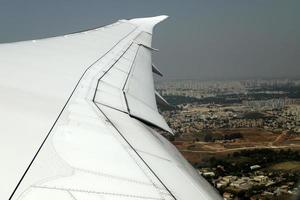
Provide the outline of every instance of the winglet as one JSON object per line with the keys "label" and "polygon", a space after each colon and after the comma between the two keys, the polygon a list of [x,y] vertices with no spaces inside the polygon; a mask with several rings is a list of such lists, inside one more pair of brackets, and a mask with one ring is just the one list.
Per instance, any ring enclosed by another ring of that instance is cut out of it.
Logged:
{"label": "winglet", "polygon": [[154,26],[159,23],[163,21],[169,17],[166,15],[162,15],[160,16],[144,18],[137,18],[129,20],[129,22],[138,25],[144,31],[149,33],[152,34]]}

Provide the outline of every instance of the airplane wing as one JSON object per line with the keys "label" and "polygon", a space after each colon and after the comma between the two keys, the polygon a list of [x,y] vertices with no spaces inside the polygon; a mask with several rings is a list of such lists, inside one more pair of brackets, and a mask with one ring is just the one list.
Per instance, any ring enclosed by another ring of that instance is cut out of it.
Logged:
{"label": "airplane wing", "polygon": [[1,162],[0,173],[0,199],[23,200],[57,199],[64,200],[127,200],[131,199],[172,200],[221,199],[214,189],[187,163],[176,149],[163,137],[157,131],[158,129],[173,133],[157,110],[156,99],[161,97],[155,92],[152,72],[160,73],[158,69],[152,65],[151,55],[154,50],[151,45],[153,27],[167,16],[121,20],[111,25],[67,35],[44,39],[4,44],[0,45],[0,149]]}

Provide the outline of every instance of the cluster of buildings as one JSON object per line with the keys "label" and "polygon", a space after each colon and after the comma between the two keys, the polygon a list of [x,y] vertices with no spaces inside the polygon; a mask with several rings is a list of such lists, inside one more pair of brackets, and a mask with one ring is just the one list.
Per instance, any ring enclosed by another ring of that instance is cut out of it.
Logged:
{"label": "cluster of buildings", "polygon": [[223,106],[217,105],[201,105],[201,110],[197,104],[191,104],[187,103],[186,105],[181,107],[181,109],[163,112],[164,117],[166,118],[170,126],[178,133],[197,133],[204,129],[215,129],[226,128],[230,129],[237,128],[262,128],[267,130],[276,132],[289,131],[296,133],[300,133],[300,104],[290,104],[283,107],[279,107],[275,109],[265,107],[261,107],[261,109],[255,109],[250,105],[244,106],[246,105]]}
{"label": "cluster of buildings", "polygon": [[[163,113],[172,128],[179,133],[183,133],[198,132],[204,129],[235,128],[263,128],[272,131],[281,131],[288,130],[296,133],[300,133],[300,91],[295,91],[295,87],[300,87],[300,80],[290,80],[285,79],[281,80],[254,80],[232,81],[207,81],[187,80],[159,82],[156,87],[164,96],[187,96],[202,99],[210,96],[214,96],[232,94],[244,94],[238,102],[240,103],[224,104],[220,103],[216,104],[213,102],[204,104],[200,102],[185,103],[178,106],[179,110],[167,111]],[[287,96],[272,98],[272,95],[265,99],[259,99],[247,98],[247,94],[251,93],[256,92],[259,94],[286,93]],[[269,91],[263,88],[288,88],[294,86],[293,93],[299,93],[299,98],[288,98],[288,93],[279,90]],[[244,100],[246,95],[246,100]]]}
{"label": "cluster of buildings", "polygon": [[[285,173],[273,175],[275,174],[259,171],[259,170],[244,176],[236,176],[232,175],[220,176],[216,177],[214,169],[206,168],[199,169],[199,173],[207,179],[211,179],[211,181],[218,190],[222,191],[225,200],[232,200],[240,194],[244,192],[248,193],[247,196],[251,199],[262,199],[262,197],[268,197],[272,199],[279,197],[283,195],[287,195],[296,196],[300,190],[300,186],[297,186],[294,181],[288,181],[285,177]],[[253,166],[255,169],[261,167],[257,166]]]}
{"label": "cluster of buildings", "polygon": [[184,96],[200,98],[209,97],[213,97],[217,95],[218,94],[227,94],[237,92],[242,93],[246,92],[245,86],[239,81],[209,81],[187,80],[173,80],[175,81],[170,81],[158,82],[156,85],[156,89],[164,96],[172,96],[170,95],[179,96]]}

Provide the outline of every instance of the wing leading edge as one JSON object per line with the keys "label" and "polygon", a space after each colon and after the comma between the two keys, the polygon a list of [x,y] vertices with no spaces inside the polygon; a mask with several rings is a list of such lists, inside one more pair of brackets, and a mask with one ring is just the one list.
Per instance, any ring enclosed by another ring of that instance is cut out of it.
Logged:
{"label": "wing leading edge", "polygon": [[[34,136],[34,147],[30,148],[26,144],[20,147],[16,153],[27,155],[20,161],[13,161],[20,164],[12,181],[4,192],[0,191],[0,197],[12,199],[30,200],[41,199],[64,199],[68,200],[99,199],[159,199],[184,199],[188,200],[199,199],[220,199],[218,195],[206,181],[197,174],[172,145],[154,130],[153,126],[172,132],[157,110],[155,92],[153,84],[151,55],[153,50],[151,46],[153,27],[158,23],[166,18],[166,15],[152,18],[142,18],[130,20],[122,20],[113,25],[96,30],[39,41],[35,43],[27,42],[0,46],[0,50],[11,48],[10,56],[19,48],[31,49],[30,57],[17,63],[13,63],[16,68],[25,64],[26,71],[36,69],[37,77],[32,79],[32,83],[22,84],[15,83],[7,87],[0,85],[1,90],[13,91],[12,95],[18,95],[18,91],[24,93],[22,101],[38,104],[45,99],[51,99],[42,104],[38,108],[54,104],[52,109],[42,109],[41,113],[31,113],[32,109],[14,109],[10,116],[24,115],[30,113],[27,120],[29,127],[24,134],[24,141],[30,141]],[[50,67],[48,75],[42,80],[38,73],[48,66]],[[34,130],[30,128],[37,119],[42,125]],[[63,51],[53,51],[56,43],[62,44]],[[22,134],[21,130],[8,127],[12,134]],[[40,83],[46,88],[42,91],[33,84]],[[37,66],[42,63],[46,63],[43,68]],[[52,60],[63,55],[59,60]],[[9,163],[7,168],[16,163]],[[6,174],[5,179],[11,178]],[[44,115],[48,117],[38,119]],[[18,68],[13,72],[18,73]],[[73,69],[77,72],[70,73]],[[98,54],[92,53],[98,50]],[[35,48],[36,43],[40,44]],[[97,38],[102,35],[102,39]],[[34,148],[39,150],[34,152]]]}

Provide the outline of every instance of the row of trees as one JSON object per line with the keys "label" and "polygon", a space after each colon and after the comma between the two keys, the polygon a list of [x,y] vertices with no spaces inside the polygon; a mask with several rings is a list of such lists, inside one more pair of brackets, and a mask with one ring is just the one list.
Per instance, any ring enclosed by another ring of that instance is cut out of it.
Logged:
{"label": "row of trees", "polygon": [[249,166],[255,165],[259,165],[263,167],[267,167],[275,163],[287,161],[300,161],[300,152],[289,149],[285,150],[281,149],[282,150],[262,149],[257,149],[253,150],[243,150],[239,152],[235,152],[231,154],[224,158],[219,158],[211,157],[207,164],[211,167],[224,166],[226,173],[234,174],[238,175],[247,172],[251,171]]}
{"label": "row of trees", "polygon": [[243,138],[243,135],[242,134],[238,132],[234,132],[234,133],[223,134],[219,134],[205,133],[204,137],[204,141],[207,142],[213,142],[217,140],[231,140]]}

